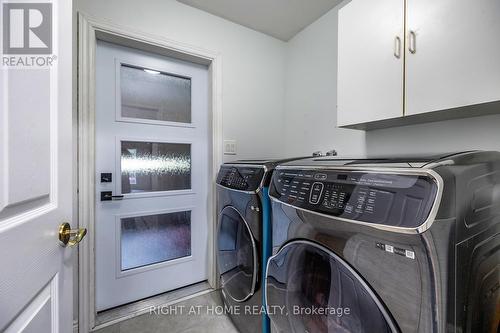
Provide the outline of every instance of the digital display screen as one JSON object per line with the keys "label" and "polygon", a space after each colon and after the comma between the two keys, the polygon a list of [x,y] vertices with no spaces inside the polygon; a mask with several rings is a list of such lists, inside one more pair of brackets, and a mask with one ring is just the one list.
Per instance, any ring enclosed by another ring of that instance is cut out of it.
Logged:
{"label": "digital display screen", "polygon": [[217,178],[217,183],[225,187],[232,189],[246,191],[256,191],[259,187],[262,182],[264,175],[264,169],[260,167],[234,166],[222,165]]}

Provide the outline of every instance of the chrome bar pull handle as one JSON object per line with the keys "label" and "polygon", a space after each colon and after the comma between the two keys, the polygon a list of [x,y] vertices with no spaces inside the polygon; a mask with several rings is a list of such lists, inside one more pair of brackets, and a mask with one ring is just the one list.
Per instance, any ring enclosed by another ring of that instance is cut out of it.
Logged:
{"label": "chrome bar pull handle", "polygon": [[409,32],[409,52],[413,54],[417,53],[416,52],[416,35],[415,31],[411,30]]}
{"label": "chrome bar pull handle", "polygon": [[398,36],[396,36],[394,42],[394,56],[398,59],[400,59],[401,55],[401,38]]}

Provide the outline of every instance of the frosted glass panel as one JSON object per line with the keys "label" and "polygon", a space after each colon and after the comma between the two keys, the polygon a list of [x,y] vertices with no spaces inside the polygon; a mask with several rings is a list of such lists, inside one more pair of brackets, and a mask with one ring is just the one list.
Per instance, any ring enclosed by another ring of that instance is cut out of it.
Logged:
{"label": "frosted glass panel", "polygon": [[122,117],[185,123],[191,123],[191,80],[188,78],[180,77],[169,74],[147,69],[139,68],[121,64],[120,73],[121,101],[121,113]]}
{"label": "frosted glass panel", "polygon": [[154,215],[131,217],[121,219],[121,269],[122,271],[167,261],[191,255],[191,211],[177,212]]}
{"label": "frosted glass panel", "polygon": [[182,190],[191,189],[191,144],[165,143],[126,141],[121,141],[121,181],[122,187],[121,192],[125,194],[130,193],[135,193],[161,191]]}

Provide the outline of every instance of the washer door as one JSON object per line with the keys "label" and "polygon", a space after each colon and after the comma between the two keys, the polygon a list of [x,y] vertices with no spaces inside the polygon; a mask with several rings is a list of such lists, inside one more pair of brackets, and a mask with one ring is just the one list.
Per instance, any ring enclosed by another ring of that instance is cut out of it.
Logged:
{"label": "washer door", "polygon": [[258,269],[256,244],[253,236],[248,224],[237,210],[231,206],[227,206],[220,212],[218,231],[218,265],[223,291],[234,300],[238,302],[245,301],[254,294],[257,280]]}
{"label": "washer door", "polygon": [[299,240],[288,243],[274,256],[269,259],[267,268],[266,287],[266,298],[270,319],[280,332],[347,332],[351,333],[362,332],[400,332],[380,301],[362,278],[344,261],[330,250],[312,242]]}

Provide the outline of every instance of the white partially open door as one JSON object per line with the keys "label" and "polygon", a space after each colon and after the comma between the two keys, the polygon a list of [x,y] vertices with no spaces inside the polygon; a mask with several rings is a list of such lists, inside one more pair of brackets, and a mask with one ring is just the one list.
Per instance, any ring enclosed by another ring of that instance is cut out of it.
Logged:
{"label": "white partially open door", "polygon": [[71,45],[72,17],[71,0],[28,2],[2,1],[0,14],[2,46],[2,57],[0,85],[0,325],[0,332],[72,332],[72,273],[75,251],[70,245],[75,240],[76,234],[65,234],[62,238],[70,241],[65,248],[59,241],[59,229],[62,222],[70,222],[74,227],[77,221],[72,221],[73,175],[72,122],[72,49]]}

